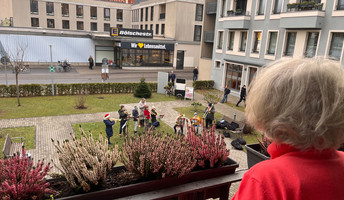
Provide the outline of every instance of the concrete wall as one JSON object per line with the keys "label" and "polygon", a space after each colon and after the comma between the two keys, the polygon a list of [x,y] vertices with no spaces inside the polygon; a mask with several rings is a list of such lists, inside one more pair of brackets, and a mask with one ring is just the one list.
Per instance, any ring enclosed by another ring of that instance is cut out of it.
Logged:
{"label": "concrete wall", "polygon": [[0,3],[0,20],[4,20],[5,18],[10,19],[8,18],[13,17],[12,0],[1,0]]}
{"label": "concrete wall", "polygon": [[199,75],[198,80],[211,80],[212,66],[212,60],[208,58],[200,58],[199,65]]}
{"label": "concrete wall", "polygon": [[[199,66],[200,50],[200,46],[197,44],[184,44],[178,43],[180,44],[176,45],[175,54],[175,59],[177,50],[181,50],[185,51],[184,56],[184,67],[192,67]],[[173,63],[176,64],[176,61]]]}

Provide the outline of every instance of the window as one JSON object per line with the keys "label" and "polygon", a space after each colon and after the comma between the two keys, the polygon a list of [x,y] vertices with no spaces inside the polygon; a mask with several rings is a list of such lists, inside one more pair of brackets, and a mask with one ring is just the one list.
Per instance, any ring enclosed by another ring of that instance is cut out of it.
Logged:
{"label": "window", "polygon": [[274,14],[278,14],[281,13],[282,5],[282,1],[284,0],[274,0],[274,8],[273,12]]}
{"label": "window", "polygon": [[151,10],[151,14],[150,12],[151,16],[151,21],[153,21],[154,15],[154,7],[152,5]]}
{"label": "window", "polygon": [[156,33],[158,36],[159,32],[159,24],[156,24]]}
{"label": "window", "polygon": [[230,50],[233,50],[234,42],[234,40],[235,32],[232,31],[228,33],[228,48],[226,49]]}
{"label": "window", "polygon": [[220,61],[216,61],[215,64],[215,68],[220,68],[221,66],[221,62]]}
{"label": "window", "polygon": [[247,36],[247,32],[241,32],[241,36],[240,45],[239,51],[245,51],[246,49]]}
{"label": "window", "polygon": [[161,34],[163,35],[165,31],[165,24],[162,24],[161,27]]}
{"label": "window", "polygon": [[202,26],[199,25],[195,25],[194,34],[194,41],[201,41],[201,38]]}
{"label": "window", "polygon": [[110,24],[108,23],[104,23],[104,32],[109,32],[110,30]]}
{"label": "window", "polygon": [[226,74],[226,85],[228,85],[230,89],[232,89],[240,91],[241,80],[242,74],[242,70],[243,66],[242,65],[226,64],[227,71]]}
{"label": "window", "polygon": [[55,28],[55,26],[54,19],[47,19],[47,28]]}
{"label": "window", "polygon": [[122,22],[123,20],[123,10],[121,9],[117,9],[117,21],[118,21]]}
{"label": "window", "polygon": [[146,23],[145,28],[145,30],[148,30],[148,25]]}
{"label": "window", "polygon": [[30,10],[31,14],[38,14],[38,1],[36,0],[30,0]]}
{"label": "window", "polygon": [[143,30],[143,25],[140,25],[140,29]]}
{"label": "window", "polygon": [[159,20],[164,20],[165,19],[166,5],[165,4],[161,4],[159,5],[160,13]]}
{"label": "window", "polygon": [[143,20],[143,8],[141,8],[141,23]]}
{"label": "window", "polygon": [[84,23],[81,21],[77,21],[77,30],[84,30]]}
{"label": "window", "polygon": [[97,23],[93,22],[91,22],[91,31],[97,31]]}
{"label": "window", "polygon": [[309,32],[307,36],[307,43],[304,54],[305,57],[313,57],[315,56],[318,42],[319,32]]}
{"label": "window", "polygon": [[269,42],[268,47],[267,54],[270,54],[275,55],[277,42],[277,32],[270,32],[269,35]]}
{"label": "window", "polygon": [[39,27],[39,18],[31,18],[31,27]]}
{"label": "window", "polygon": [[222,49],[223,43],[223,31],[219,31],[218,34],[217,50],[218,49]]}
{"label": "window", "polygon": [[70,27],[69,20],[62,20],[62,28],[65,29],[69,29]]}
{"label": "window", "polygon": [[153,24],[150,25],[150,30],[154,31],[153,30]]}
{"label": "window", "polygon": [[145,12],[145,21],[148,21],[148,9],[150,8],[146,7]]}
{"label": "window", "polygon": [[91,19],[97,19],[97,7],[90,7],[90,15]]}
{"label": "window", "polygon": [[256,14],[260,15],[264,15],[265,9],[266,0],[259,0],[259,2],[258,13]]}
{"label": "window", "polygon": [[297,33],[295,32],[288,32],[287,35],[287,41],[286,43],[285,54],[283,55],[288,56],[293,56],[295,46],[296,36]]}
{"label": "window", "polygon": [[104,20],[110,20],[110,8],[104,8]]}
{"label": "window", "polygon": [[46,11],[47,15],[52,15],[50,16],[54,15],[54,3],[52,2],[46,2]]}
{"label": "window", "polygon": [[226,12],[226,7],[225,9],[226,4],[226,0],[222,0],[221,3],[221,17],[224,17]]}
{"label": "window", "polygon": [[68,17],[69,15],[69,5],[67,4],[61,4],[62,14],[63,17]]}
{"label": "window", "polygon": [[248,86],[253,80],[253,79],[255,76],[257,72],[257,68],[249,67],[249,75]]}
{"label": "window", "polygon": [[329,53],[329,57],[330,57],[336,60],[340,60],[342,52],[344,37],[344,33],[332,33],[332,37],[330,47]]}
{"label": "window", "polygon": [[259,53],[261,45],[262,32],[254,32],[254,42],[252,52],[255,53]]}
{"label": "window", "polygon": [[83,6],[81,5],[76,5],[76,14],[77,18],[83,18]]}
{"label": "window", "polygon": [[196,6],[196,13],[195,20],[198,21],[202,21],[203,15],[203,6],[204,5],[198,4]]}
{"label": "window", "polygon": [[123,28],[123,25],[121,24],[117,24],[117,28]]}
{"label": "window", "polygon": [[337,9],[338,10],[344,10],[344,0],[338,0]]}

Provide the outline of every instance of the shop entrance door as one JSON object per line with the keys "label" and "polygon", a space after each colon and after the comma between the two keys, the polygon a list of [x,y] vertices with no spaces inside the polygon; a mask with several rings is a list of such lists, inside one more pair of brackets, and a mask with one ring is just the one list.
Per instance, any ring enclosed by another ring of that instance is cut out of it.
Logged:
{"label": "shop entrance door", "polygon": [[176,69],[183,69],[184,65],[184,51],[182,51],[178,50],[177,53],[177,62]]}
{"label": "shop entrance door", "polygon": [[115,56],[114,63],[116,66],[116,68],[121,68],[121,64],[120,51],[120,47],[115,47],[115,54],[114,58]]}

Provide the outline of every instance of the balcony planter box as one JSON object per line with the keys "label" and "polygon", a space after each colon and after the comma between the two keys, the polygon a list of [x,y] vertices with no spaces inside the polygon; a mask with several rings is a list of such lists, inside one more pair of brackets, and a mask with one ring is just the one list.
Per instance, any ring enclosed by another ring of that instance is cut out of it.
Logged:
{"label": "balcony planter box", "polygon": [[245,147],[247,151],[247,156],[248,168],[250,168],[256,164],[262,161],[270,159],[271,158],[261,153],[261,148],[260,144],[256,143],[258,144],[253,144],[245,145]]}
{"label": "balcony planter box", "polygon": [[[210,169],[206,169],[194,171],[179,178],[177,177],[171,177],[163,179],[155,180],[144,182],[137,183],[114,188],[107,189],[98,191],[60,198],[58,199],[65,200],[73,200],[96,199],[101,199],[103,200],[121,198],[134,195],[148,192],[162,189],[176,186],[197,181],[213,178],[234,173],[236,168],[239,166],[236,162],[228,158],[222,167]],[[113,170],[125,170],[124,166],[118,166]]]}
{"label": "balcony planter box", "polygon": [[232,10],[228,10],[227,12],[227,16],[233,16],[234,15],[234,11]]}

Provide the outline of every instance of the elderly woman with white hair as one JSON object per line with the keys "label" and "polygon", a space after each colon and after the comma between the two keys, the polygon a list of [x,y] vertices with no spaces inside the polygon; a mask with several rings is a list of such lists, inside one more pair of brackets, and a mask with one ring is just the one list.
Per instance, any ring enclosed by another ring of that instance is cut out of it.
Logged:
{"label": "elderly woman with white hair", "polygon": [[336,150],[344,140],[344,71],[337,62],[324,59],[303,59],[281,60],[265,67],[256,79],[250,86],[247,100],[246,115],[248,122],[257,129],[263,132],[272,143],[268,148],[271,159],[257,164],[245,173],[239,188],[233,199],[295,200],[302,199],[322,200],[327,199],[332,200],[344,198],[344,191],[342,183],[344,183],[344,153]]}

